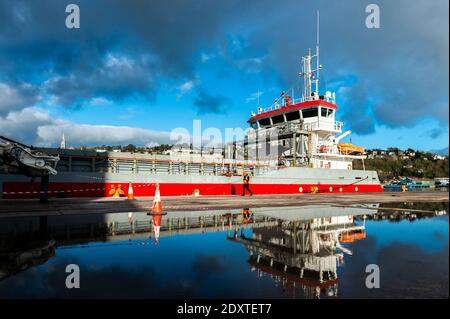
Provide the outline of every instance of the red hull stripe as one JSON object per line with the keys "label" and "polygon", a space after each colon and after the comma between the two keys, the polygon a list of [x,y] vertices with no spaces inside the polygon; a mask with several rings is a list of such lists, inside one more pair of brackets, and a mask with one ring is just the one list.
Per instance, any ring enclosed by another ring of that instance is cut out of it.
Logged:
{"label": "red hull stripe", "polygon": [[319,105],[332,108],[337,110],[337,105],[334,104],[323,100],[315,100],[313,101],[308,101],[291,105],[283,107],[281,107],[278,109],[258,114],[251,117],[248,121],[249,122],[254,122],[255,120],[267,117],[272,116],[290,111],[297,110],[313,106]]}
{"label": "red hull stripe", "polygon": [[[338,193],[369,192],[381,192],[382,188],[381,184],[353,184],[349,185],[313,184],[251,184],[250,188],[254,194],[291,194],[310,193],[313,189],[317,187],[319,193]],[[49,189],[49,197],[107,197],[111,186],[115,186],[122,185],[122,189],[127,197],[128,183],[59,183],[55,182],[50,184]],[[200,195],[241,195],[243,187],[242,184],[219,184],[215,183],[211,184],[203,183],[199,184],[177,183],[160,183],[161,196],[177,196],[190,195],[198,188]],[[40,183],[18,182],[3,182],[3,199],[28,198],[35,198],[39,197],[40,189]],[[133,183],[133,190],[134,196],[148,196],[153,197],[155,192],[155,184],[143,183]]]}
{"label": "red hull stripe", "polygon": [[259,264],[253,261],[248,262],[253,266],[268,274],[278,276],[287,279],[288,281],[300,283],[301,285],[311,287],[318,287],[324,289],[331,286],[335,285],[339,282],[339,278],[329,280],[322,282],[318,279],[316,280],[312,279],[300,278],[300,276],[291,274],[272,268],[272,267]]}

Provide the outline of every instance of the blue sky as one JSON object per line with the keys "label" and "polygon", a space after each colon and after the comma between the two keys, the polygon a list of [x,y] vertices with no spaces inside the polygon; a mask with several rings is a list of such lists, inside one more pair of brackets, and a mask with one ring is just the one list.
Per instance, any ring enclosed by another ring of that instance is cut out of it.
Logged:
{"label": "blue sky", "polygon": [[168,133],[179,126],[192,131],[192,120],[202,120],[202,128],[216,127],[222,130],[226,128],[247,127],[246,121],[257,106],[255,95],[260,91],[260,104],[269,105],[282,91],[298,85],[299,60],[308,48],[315,46],[315,12],[321,10],[321,62],[324,66],[320,84],[322,89],[336,91],[339,108],[337,116],[352,133],[352,142],[371,148],[385,148],[391,146],[427,150],[448,148],[448,2],[443,0],[423,1],[378,1],[381,17],[381,29],[366,29],[365,24],[367,1],[353,0],[343,3],[331,0],[312,3],[291,0],[275,1],[176,0],[170,1],[75,1],[81,10],[81,28],[76,30],[65,29],[65,1],[44,1],[40,2],[0,0],[0,134],[35,145],[56,146],[63,131],[69,146],[111,144],[126,144],[151,145],[170,142]]}

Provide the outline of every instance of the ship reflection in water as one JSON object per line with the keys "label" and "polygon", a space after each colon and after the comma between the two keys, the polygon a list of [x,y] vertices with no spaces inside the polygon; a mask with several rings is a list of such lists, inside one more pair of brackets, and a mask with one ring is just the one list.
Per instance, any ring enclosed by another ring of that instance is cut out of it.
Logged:
{"label": "ship reflection in water", "polygon": [[[0,298],[184,298],[214,298],[218,297],[253,298],[419,298],[448,297],[448,203],[420,204],[361,205],[357,207],[312,206],[201,212],[170,212],[165,215],[154,216],[143,213],[69,215],[33,217],[0,217]],[[368,289],[365,285],[366,265],[376,263],[381,269],[380,289]],[[80,268],[80,289],[68,289],[65,285],[67,264],[77,264]]]}
{"label": "ship reflection in water", "polygon": [[337,268],[344,263],[344,254],[352,255],[351,250],[342,246],[341,242],[348,243],[365,238],[364,225],[355,225],[352,215],[346,215],[312,219],[308,221],[289,220],[279,221],[275,226],[255,227],[250,237],[246,237],[243,229],[234,229],[229,239],[243,244],[249,252],[250,256],[249,263],[253,271],[256,271],[258,277],[268,275],[284,286],[293,287],[297,285],[303,289],[305,297],[319,297],[324,290],[328,296],[337,296],[338,289],[338,277]]}

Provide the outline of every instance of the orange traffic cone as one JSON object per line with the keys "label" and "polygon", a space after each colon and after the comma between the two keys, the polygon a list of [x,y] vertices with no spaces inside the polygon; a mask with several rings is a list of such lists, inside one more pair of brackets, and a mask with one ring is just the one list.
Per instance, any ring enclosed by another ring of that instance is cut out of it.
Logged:
{"label": "orange traffic cone", "polygon": [[160,233],[160,229],[162,218],[162,214],[153,214],[152,216],[153,228],[155,239],[155,244],[157,245],[159,242]]}
{"label": "orange traffic cone", "polygon": [[163,208],[162,210],[162,205],[160,195],[159,184],[156,184],[155,196],[154,197],[152,208],[152,214],[162,214]]}
{"label": "orange traffic cone", "polygon": [[132,200],[136,199],[134,197],[132,184],[133,183],[129,182],[128,193],[128,200]]}

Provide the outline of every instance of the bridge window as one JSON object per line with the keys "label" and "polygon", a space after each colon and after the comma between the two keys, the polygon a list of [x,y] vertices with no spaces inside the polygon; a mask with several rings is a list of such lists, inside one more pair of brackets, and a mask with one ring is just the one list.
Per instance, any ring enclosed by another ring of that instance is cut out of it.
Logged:
{"label": "bridge window", "polygon": [[312,108],[310,108],[302,110],[303,118],[307,118],[316,117],[318,116],[318,108],[316,107]]}
{"label": "bridge window", "polygon": [[324,117],[331,117],[333,113],[334,110],[332,109],[322,107],[321,110],[321,116]]}
{"label": "bridge window", "polygon": [[272,120],[273,124],[276,124],[284,122],[284,118],[283,115],[279,115],[272,117]]}
{"label": "bridge window", "polygon": [[252,122],[251,124],[250,122],[250,126],[254,129],[258,129],[256,128],[258,127],[256,122]]}
{"label": "bridge window", "polygon": [[271,125],[270,120],[270,118],[266,118],[259,120],[260,125],[263,126],[267,126]]}
{"label": "bridge window", "polygon": [[287,112],[286,117],[287,121],[289,121],[298,120],[300,117],[300,113],[297,111],[294,112],[288,113]]}

